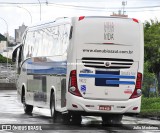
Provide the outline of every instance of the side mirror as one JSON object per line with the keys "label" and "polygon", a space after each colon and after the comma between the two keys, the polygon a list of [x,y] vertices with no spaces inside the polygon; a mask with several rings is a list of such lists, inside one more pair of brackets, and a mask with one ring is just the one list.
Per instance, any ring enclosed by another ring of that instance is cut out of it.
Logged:
{"label": "side mirror", "polygon": [[12,56],[12,62],[16,62],[17,52],[18,48],[17,48],[13,51]]}
{"label": "side mirror", "polygon": [[[13,62],[16,62],[17,56],[19,56],[19,54],[17,55],[17,52],[19,49],[22,50],[22,44],[17,45],[17,47],[14,50],[12,54],[12,60]],[[20,59],[18,59],[18,62]],[[21,58],[19,57],[19,58]]]}

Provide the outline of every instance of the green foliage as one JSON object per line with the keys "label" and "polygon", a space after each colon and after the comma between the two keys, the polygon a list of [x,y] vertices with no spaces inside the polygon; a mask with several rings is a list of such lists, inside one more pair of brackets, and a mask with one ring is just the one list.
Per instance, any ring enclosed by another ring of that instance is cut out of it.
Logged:
{"label": "green foliage", "polygon": [[[7,63],[7,58],[3,57],[0,53],[0,63]],[[8,59],[8,63],[12,64],[12,63],[11,59]]]}
{"label": "green foliage", "polygon": [[146,98],[142,97],[141,109],[141,113],[139,114],[146,116],[146,115],[155,116],[160,116],[160,98]]}
{"label": "green foliage", "polygon": [[150,87],[153,87],[155,82],[156,76],[155,78],[155,74],[148,71],[149,66],[150,68],[150,63],[149,62],[145,62],[144,65],[144,69],[143,82],[143,86],[142,93],[143,91],[143,96],[148,97],[150,97],[150,93],[152,95],[149,91]]}
{"label": "green foliage", "polygon": [[160,41],[160,23],[157,22],[159,21],[155,21],[151,20],[151,23],[147,22],[145,23],[144,30],[144,34],[145,50],[144,48],[145,54],[145,61],[149,61],[150,63],[150,71],[157,73],[159,73],[160,69]]}
{"label": "green foliage", "polygon": [[150,98],[146,98],[142,97],[141,109],[143,110],[146,109],[155,109],[153,110],[158,109],[160,110],[160,98],[154,98],[156,97]]}
{"label": "green foliage", "polygon": [[0,41],[6,41],[7,39],[8,38],[4,37],[1,33],[0,36]]}
{"label": "green foliage", "polygon": [[[158,83],[158,88],[160,93],[160,23],[156,20],[152,20],[149,22],[145,22],[144,27],[144,41],[145,45],[144,50],[144,55],[145,63],[147,63],[147,69],[149,70],[145,71],[145,73],[149,78],[154,72],[155,77],[156,76]],[[148,79],[147,80],[148,82]]]}

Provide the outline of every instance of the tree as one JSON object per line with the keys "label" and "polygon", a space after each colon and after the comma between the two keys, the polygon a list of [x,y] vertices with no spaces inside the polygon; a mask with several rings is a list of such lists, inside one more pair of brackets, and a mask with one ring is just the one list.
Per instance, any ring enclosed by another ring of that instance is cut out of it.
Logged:
{"label": "tree", "polygon": [[[0,53],[0,63],[7,63],[7,58],[2,56]],[[8,63],[12,64],[12,63],[11,59],[8,59]]]}
{"label": "tree", "polygon": [[144,50],[145,54],[144,59],[145,57],[145,62],[148,62],[148,66],[149,72],[154,73],[155,73],[158,83],[158,90],[160,95],[160,23],[156,20],[151,20],[151,22],[145,22],[144,27],[144,38],[145,48]]}
{"label": "tree", "polygon": [[[152,87],[156,87],[155,82],[155,80],[156,78],[154,73],[149,72],[149,70],[148,70],[150,66],[150,64],[147,60],[144,64],[144,71],[143,86],[143,96],[145,97],[149,97],[150,93],[150,88]],[[154,93],[156,93],[155,91]]]}
{"label": "tree", "polygon": [[7,41],[7,38],[5,37],[1,34],[0,35],[0,41]]}

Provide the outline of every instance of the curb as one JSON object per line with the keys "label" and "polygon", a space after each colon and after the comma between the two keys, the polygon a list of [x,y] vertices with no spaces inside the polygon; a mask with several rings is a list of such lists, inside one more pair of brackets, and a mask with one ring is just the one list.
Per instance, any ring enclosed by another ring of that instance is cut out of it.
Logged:
{"label": "curb", "polygon": [[147,118],[153,120],[160,120],[160,115],[159,115],[154,114],[156,115],[150,115],[142,114],[139,114],[135,115],[125,115],[128,116],[139,118]]}

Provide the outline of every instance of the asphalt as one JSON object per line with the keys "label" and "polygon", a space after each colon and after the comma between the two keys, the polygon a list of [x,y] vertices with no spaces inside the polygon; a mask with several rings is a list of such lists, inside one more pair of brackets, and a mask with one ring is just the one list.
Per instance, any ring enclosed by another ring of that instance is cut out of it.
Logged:
{"label": "asphalt", "polygon": [[[138,113],[140,114],[133,115],[129,115],[129,114],[125,116],[128,116],[140,118],[146,118],[154,120],[160,120],[160,115],[154,114],[146,114]],[[5,90],[7,91],[8,90],[16,90],[16,84],[14,83],[0,83],[0,90],[6,91]]]}

